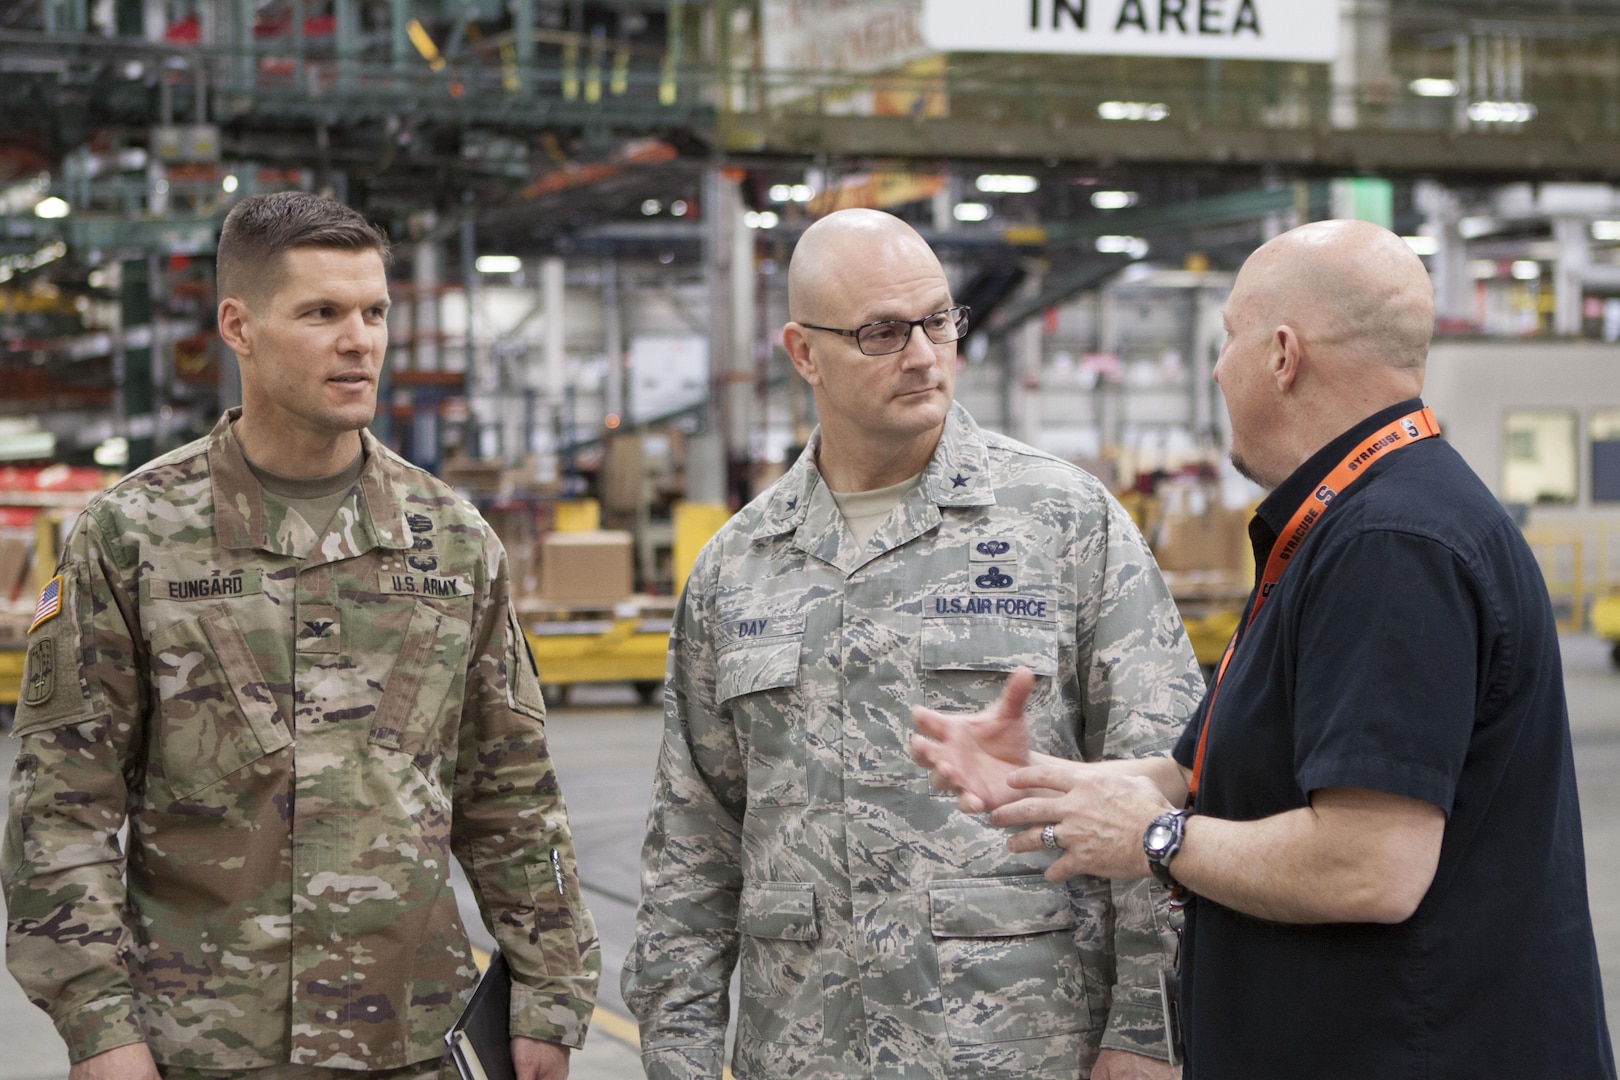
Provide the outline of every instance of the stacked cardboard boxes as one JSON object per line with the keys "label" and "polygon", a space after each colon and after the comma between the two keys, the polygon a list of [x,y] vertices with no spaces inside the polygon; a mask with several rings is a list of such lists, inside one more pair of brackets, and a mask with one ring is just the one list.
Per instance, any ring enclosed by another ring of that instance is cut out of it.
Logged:
{"label": "stacked cardboard boxes", "polygon": [[599,530],[584,532],[552,532],[541,538],[539,546],[539,598],[550,603],[566,602],[581,605],[610,605],[628,598],[634,592],[632,536],[628,531]]}

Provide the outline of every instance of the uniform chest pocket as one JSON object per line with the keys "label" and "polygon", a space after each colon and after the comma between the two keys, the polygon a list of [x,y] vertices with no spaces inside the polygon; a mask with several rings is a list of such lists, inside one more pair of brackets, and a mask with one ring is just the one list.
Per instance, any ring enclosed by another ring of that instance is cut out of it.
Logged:
{"label": "uniform chest pocket", "polygon": [[163,783],[176,800],[188,799],[227,776],[292,742],[291,727],[229,605],[221,602],[198,616],[155,633],[150,647],[151,679],[156,696],[159,728],[153,741]]}
{"label": "uniform chest pocket", "polygon": [[1052,1038],[1082,1031],[1089,1025],[1081,957],[1075,938],[1076,918],[1065,886],[1035,876],[937,881],[930,888],[930,925],[935,944],[946,1030],[952,1044],[961,1046]]}
{"label": "uniform chest pocket", "polygon": [[[1022,665],[1040,676],[1053,677],[1059,673],[1059,637],[1056,622],[1014,618],[954,617],[924,617],[920,645],[920,665],[923,670],[924,705],[943,711],[974,711],[990,706],[1000,694],[1008,675]],[[1030,710],[1040,707],[1051,687],[1050,679],[1038,679]]]}
{"label": "uniform chest pocket", "polygon": [[412,610],[376,709],[369,739],[372,744],[430,761],[442,753],[460,710],[446,708],[447,699],[464,690],[471,628],[468,621],[440,611],[425,601],[415,600]]}
{"label": "uniform chest pocket", "polygon": [[806,764],[806,705],[801,683],[803,628],[797,633],[748,640],[724,650],[717,656],[716,705],[729,711],[743,744],[747,775],[747,801],[749,806],[802,805],[807,801]]}

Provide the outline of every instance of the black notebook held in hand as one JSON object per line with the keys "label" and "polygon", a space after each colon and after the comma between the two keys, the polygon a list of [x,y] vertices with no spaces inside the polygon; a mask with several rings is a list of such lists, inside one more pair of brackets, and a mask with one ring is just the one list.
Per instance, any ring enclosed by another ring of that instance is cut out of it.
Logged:
{"label": "black notebook held in hand", "polygon": [[515,1072],[511,1057],[509,1020],[510,1016],[511,980],[510,970],[501,952],[496,949],[466,1008],[445,1037],[459,1075],[464,1080],[515,1080]]}

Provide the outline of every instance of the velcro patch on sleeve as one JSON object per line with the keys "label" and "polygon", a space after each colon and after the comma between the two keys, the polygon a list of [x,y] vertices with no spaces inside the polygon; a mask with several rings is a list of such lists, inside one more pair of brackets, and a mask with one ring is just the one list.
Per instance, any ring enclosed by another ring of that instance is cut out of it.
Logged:
{"label": "velcro patch on sleeve", "polygon": [[63,580],[61,575],[56,575],[43,588],[36,604],[33,618],[28,630],[29,634],[42,625],[59,614],[62,609]]}

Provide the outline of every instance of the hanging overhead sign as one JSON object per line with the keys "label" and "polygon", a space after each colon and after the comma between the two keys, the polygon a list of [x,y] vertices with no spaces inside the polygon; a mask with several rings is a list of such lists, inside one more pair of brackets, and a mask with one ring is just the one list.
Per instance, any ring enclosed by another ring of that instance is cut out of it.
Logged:
{"label": "hanging overhead sign", "polygon": [[1331,62],[1338,53],[1340,0],[923,0],[923,33],[928,44],[937,50],[1166,56],[1318,62]]}

